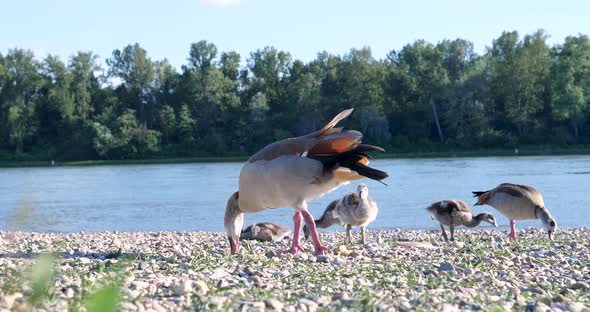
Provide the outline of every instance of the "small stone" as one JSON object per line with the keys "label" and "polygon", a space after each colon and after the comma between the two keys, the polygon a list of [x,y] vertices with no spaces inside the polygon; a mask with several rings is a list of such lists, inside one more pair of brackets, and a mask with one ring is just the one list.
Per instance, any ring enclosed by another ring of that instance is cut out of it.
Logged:
{"label": "small stone", "polygon": [[571,284],[569,288],[573,290],[586,290],[590,288],[590,285],[584,282],[576,282],[572,284]]}
{"label": "small stone", "polygon": [[443,303],[441,307],[441,312],[452,312],[461,311],[457,307],[451,304],[445,303]]}
{"label": "small stone", "polygon": [[194,284],[194,288],[201,293],[207,293],[209,289],[206,283],[203,281],[198,280],[193,283]]}
{"label": "small stone", "polygon": [[436,276],[437,274],[437,272],[433,270],[429,269],[425,270],[423,272],[424,275],[431,275]]}
{"label": "small stone", "polygon": [[278,271],[273,273],[273,276],[280,277],[287,277],[291,274],[290,273],[289,271]]}
{"label": "small stone", "polygon": [[137,280],[139,281],[134,281],[130,284],[129,288],[131,289],[140,290],[146,288],[150,285],[148,282],[141,281]]}
{"label": "small stone", "polygon": [[211,279],[216,280],[221,279],[230,275],[232,275],[224,269],[222,268],[218,268],[208,277]]}
{"label": "small stone", "polygon": [[459,248],[463,248],[465,245],[465,243],[463,242],[455,241],[454,243],[455,247]]}
{"label": "small stone", "polygon": [[453,271],[454,270],[454,266],[451,264],[447,262],[445,262],[441,264],[438,269],[439,272],[449,271]]}
{"label": "small stone", "polygon": [[225,280],[219,280],[216,285],[217,288],[221,288],[228,287],[229,285],[229,283]]}
{"label": "small stone", "polygon": [[263,302],[257,302],[244,301],[240,302],[240,310],[255,311],[261,311],[263,312],[265,309],[265,303]]}
{"label": "small stone", "polygon": [[192,281],[182,281],[177,285],[175,293],[178,296],[182,296],[180,295],[191,293],[193,292]]}
{"label": "small stone", "polygon": [[464,274],[470,276],[468,275],[473,275],[474,271],[474,270],[470,268],[467,268],[463,269],[463,272]]}
{"label": "small stone", "polygon": [[14,294],[6,295],[0,297],[0,302],[2,302],[4,306],[9,308],[13,306],[15,301],[18,299],[23,297],[24,296],[20,293],[12,293]]}
{"label": "small stone", "polygon": [[341,262],[337,260],[335,261],[333,261],[332,264],[334,266],[339,267],[343,265],[342,262]]}
{"label": "small stone", "polygon": [[317,303],[313,301],[308,299],[302,298],[303,299],[299,299],[299,303],[307,307],[307,311],[313,312],[311,311],[317,311],[318,307],[318,305]]}
{"label": "small stone", "polygon": [[558,255],[556,252],[552,251],[547,251],[546,253],[545,251],[545,256],[550,257],[554,257]]}
{"label": "small stone", "polygon": [[285,305],[278,300],[273,298],[272,298],[264,301],[266,308],[277,311],[279,311],[283,310],[284,306]]}
{"label": "small stone", "polygon": [[338,292],[340,293],[334,293],[336,294],[332,295],[332,298],[330,298],[334,301],[348,298],[348,294],[344,292]]}
{"label": "small stone", "polygon": [[583,304],[579,302],[574,302],[568,305],[568,310],[572,312],[581,312],[586,310],[586,306]]}
{"label": "small stone", "polygon": [[262,284],[262,280],[260,276],[254,275],[255,276],[250,276],[248,279],[249,281],[253,283],[257,286],[263,285]]}
{"label": "small stone", "polygon": [[85,257],[80,257],[78,260],[79,263],[82,264],[87,264],[91,263],[91,260],[89,258]]}
{"label": "small stone", "polygon": [[341,255],[345,256],[349,256],[350,252],[345,245],[340,245],[338,248],[338,253]]}
{"label": "small stone", "polygon": [[65,294],[66,298],[70,298],[74,297],[74,290],[71,288],[67,288]]}
{"label": "small stone", "polygon": [[264,255],[268,258],[272,258],[277,256],[277,253],[275,251],[271,250],[272,251],[269,251]]}
{"label": "small stone", "polygon": [[245,266],[244,272],[248,274],[249,275],[258,275],[255,273],[257,273],[252,267],[248,266],[246,268]]}
{"label": "small stone", "polygon": [[330,261],[330,257],[325,255],[319,255],[321,256],[317,256],[316,260],[318,261],[316,262],[324,263],[328,263]]}
{"label": "small stone", "polygon": [[134,304],[130,302],[123,302],[121,305],[121,311],[137,311],[137,306]]}
{"label": "small stone", "polygon": [[356,251],[351,251],[348,256],[351,257],[358,257],[360,254]]}

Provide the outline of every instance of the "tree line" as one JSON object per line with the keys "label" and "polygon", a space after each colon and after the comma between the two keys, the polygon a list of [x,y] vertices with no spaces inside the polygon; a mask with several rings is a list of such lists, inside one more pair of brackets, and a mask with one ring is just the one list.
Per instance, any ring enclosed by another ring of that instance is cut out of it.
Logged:
{"label": "tree line", "polygon": [[138,43],[114,50],[106,62],[107,68],[99,67],[98,56],[91,52],[78,52],[65,61],[51,54],[39,61],[29,49],[9,49],[6,54],[0,53],[0,159],[119,159],[153,157],[245,155],[272,141],[300,135],[318,129],[337,112],[353,106],[356,110],[347,123],[347,128],[360,129],[365,135],[364,141],[385,146],[391,151],[428,151],[443,147],[470,149],[512,147],[523,145],[561,145],[588,144],[590,139],[590,41],[587,35],[568,36],[561,44],[549,46],[546,32],[541,30],[521,37],[517,32],[503,32],[482,55],[475,53],[473,43],[463,39],[445,40],[433,44],[420,39],[388,53],[385,59],[376,59],[369,48],[353,49],[341,56],[321,51],[313,61],[305,62],[295,59],[287,52],[268,47],[254,51],[242,62],[242,56],[235,52],[220,52],[213,43],[202,41],[191,44],[186,63],[178,70],[166,60],[152,60]]}

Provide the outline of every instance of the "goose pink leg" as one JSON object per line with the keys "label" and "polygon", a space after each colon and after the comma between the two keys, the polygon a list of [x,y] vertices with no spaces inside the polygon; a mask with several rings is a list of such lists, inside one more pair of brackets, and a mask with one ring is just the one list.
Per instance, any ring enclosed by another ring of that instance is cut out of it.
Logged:
{"label": "goose pink leg", "polygon": [[292,245],[290,249],[286,251],[294,255],[298,254],[299,252],[303,252],[303,249],[300,243],[300,236],[302,217],[302,213],[298,211],[293,215],[294,227]]}
{"label": "goose pink leg", "polygon": [[323,253],[328,250],[328,248],[322,245],[320,242],[318,234],[313,216],[306,210],[303,210],[301,213],[306,224],[310,232],[315,250],[314,253],[316,256],[325,254]]}
{"label": "goose pink leg", "polygon": [[515,221],[514,220],[510,220],[510,222],[511,232],[510,232],[508,237],[513,240],[516,240],[517,238],[515,225]]}

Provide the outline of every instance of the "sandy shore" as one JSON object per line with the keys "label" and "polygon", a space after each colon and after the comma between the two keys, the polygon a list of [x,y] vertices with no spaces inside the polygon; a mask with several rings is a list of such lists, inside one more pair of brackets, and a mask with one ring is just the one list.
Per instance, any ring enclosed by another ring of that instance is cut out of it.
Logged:
{"label": "sandy shore", "polygon": [[[396,231],[370,231],[368,244],[343,247],[344,233],[335,232],[322,234],[321,239],[332,251],[327,256],[313,257],[311,243],[305,242],[306,252],[295,257],[276,251],[288,248],[288,240],[277,243],[244,242],[241,255],[230,256],[224,233],[187,232],[129,233],[76,233],[72,234],[0,232],[0,309],[61,311],[87,309],[101,310],[101,305],[119,299],[119,307],[125,311],[207,310],[211,309],[307,311],[326,310],[489,310],[590,311],[590,228],[560,230],[551,243],[539,229],[520,230],[518,243],[508,242],[503,231],[459,231],[457,243],[443,244],[438,232],[400,230]],[[46,254],[52,255],[52,260],[44,261]]]}

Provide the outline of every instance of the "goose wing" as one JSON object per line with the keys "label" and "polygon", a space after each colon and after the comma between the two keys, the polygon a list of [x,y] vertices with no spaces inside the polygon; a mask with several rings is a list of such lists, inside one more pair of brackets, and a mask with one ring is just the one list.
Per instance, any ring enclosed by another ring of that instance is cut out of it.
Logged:
{"label": "goose wing", "polygon": [[281,140],[268,145],[252,156],[248,161],[249,163],[261,160],[271,160],[286,155],[297,155],[302,156],[308,154],[319,156],[328,156],[348,152],[353,150],[361,143],[362,134],[357,131],[342,131],[342,128],[333,128],[337,123],[351,114],[354,109],[348,109],[340,113],[335,117],[321,129],[317,131],[300,137]]}

